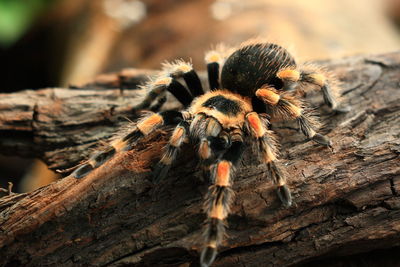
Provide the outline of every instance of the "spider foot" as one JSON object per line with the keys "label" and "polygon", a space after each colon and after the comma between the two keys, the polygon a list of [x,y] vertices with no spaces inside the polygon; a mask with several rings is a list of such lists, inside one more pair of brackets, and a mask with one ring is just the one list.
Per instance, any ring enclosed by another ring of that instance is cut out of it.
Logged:
{"label": "spider foot", "polygon": [[201,266],[202,267],[207,267],[211,265],[214,261],[216,257],[217,253],[217,251],[215,247],[208,246],[204,248],[201,254],[200,260]]}
{"label": "spider foot", "polygon": [[321,134],[317,133],[311,138],[311,139],[319,144],[324,145],[330,147],[332,146],[332,144],[329,138]]}
{"label": "spider foot", "polygon": [[277,192],[278,196],[282,203],[285,207],[290,207],[292,204],[292,199],[291,194],[289,189],[286,185],[282,185],[277,188]]}
{"label": "spider foot", "polygon": [[351,112],[351,107],[349,106],[338,106],[332,109],[335,114],[339,114],[348,113],[350,110]]}

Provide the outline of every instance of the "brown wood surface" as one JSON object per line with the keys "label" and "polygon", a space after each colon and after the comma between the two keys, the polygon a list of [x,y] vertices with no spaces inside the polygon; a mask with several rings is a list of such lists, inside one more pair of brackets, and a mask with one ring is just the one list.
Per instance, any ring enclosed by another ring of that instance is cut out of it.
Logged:
{"label": "brown wood surface", "polygon": [[[284,266],[300,264],[322,258],[363,253],[377,249],[397,248],[400,244],[400,139],[400,52],[382,55],[355,57],[322,63],[336,74],[343,84],[343,102],[352,106],[352,111],[344,115],[331,115],[322,107],[321,116],[325,126],[324,131],[333,141],[333,152],[312,142],[308,142],[290,125],[275,126],[282,143],[282,160],[289,174],[288,183],[293,193],[295,204],[287,209],[281,207],[270,180],[264,175],[266,167],[259,165],[249,148],[237,173],[234,189],[237,193],[228,222],[228,235],[214,266]],[[158,158],[167,136],[166,131],[159,131],[144,140],[132,150],[119,154],[84,179],[78,180],[68,177],[29,193],[6,196],[0,199],[0,265],[55,266],[85,265],[106,266],[198,266],[198,250],[201,244],[201,226],[205,217],[201,209],[203,196],[207,189],[207,183],[203,181],[191,145],[185,146],[178,161],[173,167],[166,181],[154,186],[150,181],[151,166]],[[119,87],[134,88],[138,82],[131,82],[137,74],[127,71],[122,73],[102,76],[89,86],[78,86],[74,89],[47,89],[0,95],[0,148],[3,153],[18,155],[38,155],[51,164],[52,169],[66,167],[83,159],[95,142],[112,134],[124,121],[115,117],[130,115],[126,112],[134,101],[135,90],[120,90]],[[322,105],[322,95],[314,93],[306,96],[316,108]]]}

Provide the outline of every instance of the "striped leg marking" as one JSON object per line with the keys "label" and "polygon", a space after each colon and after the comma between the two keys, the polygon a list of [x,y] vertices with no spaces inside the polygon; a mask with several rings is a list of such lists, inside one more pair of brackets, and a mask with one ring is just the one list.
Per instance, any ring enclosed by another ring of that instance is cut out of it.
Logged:
{"label": "striped leg marking", "polygon": [[192,71],[185,72],[183,75],[183,78],[189,89],[193,97],[196,97],[201,95],[204,94],[204,91],[200,81],[199,77],[194,69],[190,70]]}
{"label": "striped leg marking", "polygon": [[308,72],[303,72],[300,77],[301,81],[313,84],[319,86],[321,89],[325,103],[334,111],[338,113],[345,113],[350,111],[350,107],[348,105],[347,107],[339,106],[332,92],[332,90],[328,82],[326,77],[323,74],[315,72],[307,73]]}
{"label": "striped leg marking", "polygon": [[275,139],[271,131],[267,130],[265,125],[260,118],[257,113],[254,112],[247,114],[246,119],[248,129],[250,133],[257,141],[258,145],[258,149],[261,153],[260,157],[262,162],[267,165],[267,169],[268,175],[273,181],[277,187],[277,192],[280,199],[284,206],[289,207],[292,203],[292,199],[289,188],[287,187],[286,182],[285,176],[281,168],[279,167],[277,159],[277,147]]}
{"label": "striped leg marking", "polygon": [[136,127],[134,130],[123,138],[122,139],[118,139],[110,143],[110,145],[104,151],[100,151],[96,153],[87,160],[87,162],[82,165],[71,173],[71,176],[77,179],[83,178],[88,174],[94,169],[97,168],[103,164],[108,160],[113,157],[116,153],[125,150],[129,145],[135,138],[136,140],[143,136],[140,131],[139,132]]}
{"label": "striped leg marking", "polygon": [[292,199],[290,191],[286,183],[286,179],[281,168],[277,162],[278,161],[269,161],[271,162],[267,162],[267,168],[269,177],[270,176],[277,187],[277,192],[278,196],[282,203],[285,207],[290,207],[292,204]]}
{"label": "striped leg marking", "polygon": [[200,257],[201,266],[210,266],[215,259],[217,253],[217,249],[223,238],[225,231],[225,224],[224,222],[229,213],[231,203],[233,199],[233,190],[231,190],[234,167],[239,161],[243,153],[244,147],[243,142],[240,135],[240,138],[232,137],[233,141],[234,140],[231,146],[223,155],[220,161],[219,161],[214,165],[212,173],[212,179],[214,183],[209,189],[204,207],[207,212],[207,218],[204,234],[205,240],[205,244]]}
{"label": "striped leg marking", "polygon": [[270,114],[273,119],[288,120],[295,119],[299,125],[300,129],[305,136],[310,139],[322,145],[331,146],[330,140],[325,136],[316,132],[315,129],[319,127],[317,127],[317,121],[310,116],[306,110],[302,108],[302,103],[297,99],[289,95],[285,94],[280,95],[277,91],[272,88],[265,88],[256,90],[256,96],[264,102],[270,109],[272,114]]}
{"label": "striped leg marking", "polygon": [[203,133],[199,136],[200,140],[200,143],[198,153],[200,157],[201,160],[206,160],[210,158],[212,154],[211,152],[212,152],[211,144],[220,133],[222,129],[222,127],[220,123],[215,119],[211,117],[206,119],[205,120],[205,132]]}
{"label": "striped leg marking", "polygon": [[131,149],[133,145],[137,143],[141,138],[149,134],[159,127],[163,125],[176,124],[182,119],[182,113],[175,111],[165,111],[160,113],[154,113],[144,118],[138,122],[136,126],[133,130],[123,137],[115,140],[110,143],[110,145],[103,150],[98,152],[93,155],[83,164],[72,172],[71,176],[78,179],[84,177],[88,174],[94,169],[99,167],[113,156],[118,152],[127,150]]}
{"label": "striped leg marking", "polygon": [[181,121],[178,125],[174,130],[170,138],[169,142],[165,148],[164,154],[159,162],[155,167],[153,173],[153,180],[156,184],[165,178],[172,164],[175,160],[178,154],[179,149],[183,143],[187,135],[188,125],[187,121]]}
{"label": "striped leg marking", "polygon": [[229,138],[225,132],[223,132],[217,137],[210,136],[201,140],[199,147],[199,155],[203,169],[203,176],[205,180],[211,180],[211,172],[212,172],[211,168],[216,162],[230,146],[231,144]]}
{"label": "striped leg marking", "polygon": [[167,97],[166,94],[164,94],[160,95],[157,99],[157,102],[149,108],[153,112],[158,112],[161,108],[166,102],[167,101]]}
{"label": "striped leg marking", "polygon": [[[184,94],[188,93],[191,96],[191,101],[195,97],[204,94],[204,90],[203,90],[201,82],[198,76],[191,63],[185,62],[181,60],[178,60],[172,63],[163,63],[163,72],[168,76],[173,78],[177,83],[176,79],[183,78],[189,90],[189,93],[184,87],[177,89],[173,88],[169,91],[177,98],[183,93],[183,89],[186,91]],[[175,85],[177,87],[181,87],[176,85]],[[186,106],[186,105],[182,102]]]}
{"label": "striped leg marking", "polygon": [[216,51],[217,50],[213,50],[208,52],[207,52],[205,56],[205,60],[207,65],[207,70],[209,85],[210,90],[212,91],[220,88],[219,79],[220,65],[223,59],[223,57],[220,52]]}
{"label": "striped leg marking", "polygon": [[[205,121],[199,121],[200,123],[204,123],[205,129],[198,137],[199,141],[198,153],[203,169],[203,176],[207,181],[210,177],[211,171],[211,165],[215,162],[216,158],[222,154],[223,149],[227,148],[227,143],[225,138],[224,140],[224,134],[220,136],[222,129],[221,124],[214,118],[210,117],[203,120]],[[202,127],[199,125],[197,126],[193,126],[193,128]]]}
{"label": "striped leg marking", "polygon": [[[197,74],[190,63],[186,63],[182,61],[175,61],[177,62],[163,64],[163,70],[155,79],[148,82],[141,88],[145,89],[148,92],[146,96],[140,104],[139,104],[131,109],[135,111],[151,108],[151,110],[155,111],[159,110],[166,101],[166,91],[169,91],[185,108],[192,102],[193,98],[204,93],[200,80]],[[189,91],[176,79],[183,78],[188,86]],[[158,102],[151,107],[152,103],[158,99]]]}
{"label": "striped leg marking", "polygon": [[286,91],[292,91],[296,89],[297,83],[300,78],[300,74],[297,70],[289,69],[285,69],[287,70],[282,70],[277,73],[277,77],[281,79],[283,83],[283,87],[282,89]]}
{"label": "striped leg marking", "polygon": [[[156,99],[165,97],[166,92],[172,81],[172,78],[168,77],[160,76],[157,79],[153,80],[151,80],[141,87],[143,89],[148,92],[144,99],[143,98],[142,102],[132,108],[133,113],[134,112],[145,109],[148,109],[151,105]],[[164,104],[162,102],[159,108]]]}

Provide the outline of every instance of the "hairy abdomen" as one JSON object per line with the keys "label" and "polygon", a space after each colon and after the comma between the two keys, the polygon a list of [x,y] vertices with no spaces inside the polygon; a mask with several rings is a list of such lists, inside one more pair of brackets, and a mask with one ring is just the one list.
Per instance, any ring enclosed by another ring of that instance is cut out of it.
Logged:
{"label": "hairy abdomen", "polygon": [[270,43],[266,43],[262,44],[258,43],[244,46],[230,55],[222,69],[221,80],[222,88],[238,93],[244,96],[253,96],[256,90],[260,88],[264,85],[273,85],[275,89],[280,89],[282,87],[282,83],[276,76],[276,74],[279,70],[287,68],[295,68],[296,64],[294,59],[287,50],[280,46]]}

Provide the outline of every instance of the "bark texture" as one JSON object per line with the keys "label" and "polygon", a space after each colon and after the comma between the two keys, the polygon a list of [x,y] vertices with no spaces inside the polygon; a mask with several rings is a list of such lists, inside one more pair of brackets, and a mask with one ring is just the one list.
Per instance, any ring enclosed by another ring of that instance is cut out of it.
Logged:
{"label": "bark texture", "polygon": [[[344,115],[332,115],[321,107],[321,119],[325,124],[324,131],[333,141],[333,152],[312,142],[308,142],[290,125],[275,126],[282,143],[281,156],[289,174],[289,184],[296,204],[286,209],[281,207],[271,182],[265,175],[265,167],[259,164],[249,148],[235,178],[234,189],[237,193],[228,222],[228,235],[214,266],[278,266],[301,265],[308,261],[390,248],[396,251],[400,243],[400,83],[400,52],[376,56],[360,56],[324,63],[343,83],[343,103],[351,105],[352,111]],[[178,161],[171,170],[165,182],[155,186],[149,180],[151,167],[158,158],[167,137],[167,131],[159,131],[144,140],[131,151],[120,153],[81,181],[68,177],[29,193],[6,196],[0,199],[0,265],[55,266],[88,265],[105,266],[198,266],[198,252],[201,245],[201,226],[205,217],[201,209],[203,196],[207,189],[191,146],[185,145]],[[128,111],[135,99],[135,90],[110,89],[121,87],[135,88],[140,79],[131,71],[103,76],[90,85],[77,86],[73,89],[47,89],[0,95],[0,147],[2,152],[15,155],[40,156],[54,168],[70,167],[83,158],[97,140],[110,136],[123,122],[117,117],[129,115]],[[317,91],[306,97],[316,107],[322,106],[322,96]]]}

